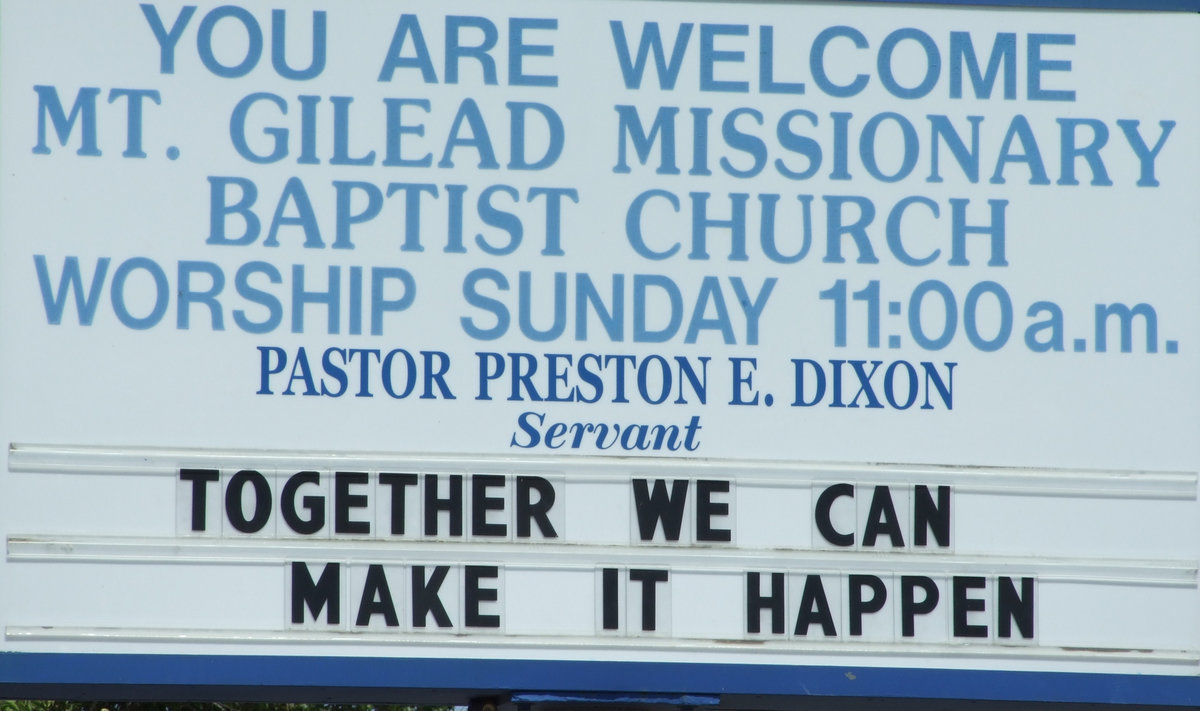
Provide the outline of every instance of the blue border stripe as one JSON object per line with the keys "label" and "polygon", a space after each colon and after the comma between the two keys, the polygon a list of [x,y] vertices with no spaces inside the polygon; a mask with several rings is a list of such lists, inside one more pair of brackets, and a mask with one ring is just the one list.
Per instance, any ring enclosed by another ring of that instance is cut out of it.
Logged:
{"label": "blue border stripe", "polygon": [[987,6],[1037,8],[1058,8],[1104,10],[1157,11],[1181,11],[1200,12],[1200,0],[841,0],[841,2],[858,3],[900,3],[910,5],[944,5]]}
{"label": "blue border stripe", "polygon": [[1167,705],[1200,705],[1200,676],[1135,675],[813,666],[726,664],[374,658],[331,657],[14,653],[0,653],[0,694],[8,685],[105,685],[179,687],[211,686],[436,689],[452,691],[493,690],[540,692],[739,694],[790,697],[807,696],[954,699]]}

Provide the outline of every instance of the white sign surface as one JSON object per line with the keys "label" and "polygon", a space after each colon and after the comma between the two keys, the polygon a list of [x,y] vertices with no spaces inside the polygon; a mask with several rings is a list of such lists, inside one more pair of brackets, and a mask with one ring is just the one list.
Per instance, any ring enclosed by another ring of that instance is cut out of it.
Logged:
{"label": "white sign surface", "polygon": [[0,527],[8,545],[0,569],[0,684],[311,685],[406,689],[876,696],[1193,703],[1200,697],[1200,365],[1200,75],[1200,18],[1193,14],[794,4],[630,2],[287,3],[285,7],[111,3],[94,6],[5,0],[0,13],[0,432],[8,451],[0,488]]}

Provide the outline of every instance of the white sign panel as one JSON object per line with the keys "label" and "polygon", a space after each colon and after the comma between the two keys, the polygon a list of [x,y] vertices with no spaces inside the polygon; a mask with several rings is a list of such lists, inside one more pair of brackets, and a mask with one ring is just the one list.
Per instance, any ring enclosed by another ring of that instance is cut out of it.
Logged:
{"label": "white sign panel", "polygon": [[7,451],[0,483],[0,687],[15,691],[96,685],[388,689],[396,693],[542,692],[892,697],[1190,704],[1200,699],[1200,365],[1200,17],[1193,13],[914,7],[826,3],[516,2],[91,4],[5,0],[0,19],[0,434]]}

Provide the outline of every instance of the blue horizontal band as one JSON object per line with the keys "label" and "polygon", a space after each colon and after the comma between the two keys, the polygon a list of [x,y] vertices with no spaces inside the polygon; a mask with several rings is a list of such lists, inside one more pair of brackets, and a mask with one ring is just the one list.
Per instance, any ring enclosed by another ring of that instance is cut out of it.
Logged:
{"label": "blue horizontal band", "polygon": [[510,701],[515,704],[530,703],[573,703],[637,705],[648,704],[693,707],[719,705],[720,696],[679,694],[614,693],[560,692],[519,692],[512,694]]}
{"label": "blue horizontal band", "polygon": [[1200,12],[1200,0],[841,0],[845,2],[871,2],[902,3],[912,5],[930,4],[941,5],[987,6],[1041,8],[1059,8],[1105,10],[1168,11],[1181,11]]}
{"label": "blue horizontal band", "polygon": [[503,659],[416,659],[337,657],[10,653],[0,654],[0,693],[39,685],[80,689],[103,686],[109,696],[113,686],[169,690],[189,687],[191,697],[204,694],[196,687],[305,688],[343,689],[437,690],[469,696],[471,692],[519,691],[524,693],[655,694],[725,695],[730,694],[781,697],[817,696],[856,698],[952,699],[1167,705],[1200,705],[1200,676],[1176,676],[853,667],[647,662],[542,661]]}

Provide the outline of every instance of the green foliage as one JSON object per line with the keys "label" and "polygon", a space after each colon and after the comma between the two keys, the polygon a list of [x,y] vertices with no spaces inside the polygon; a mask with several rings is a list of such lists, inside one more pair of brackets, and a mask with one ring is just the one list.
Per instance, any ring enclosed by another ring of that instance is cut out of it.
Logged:
{"label": "green foliage", "polygon": [[313,704],[233,703],[163,702],[81,702],[59,701],[0,701],[0,711],[447,711],[448,707],[425,707],[394,705]]}

